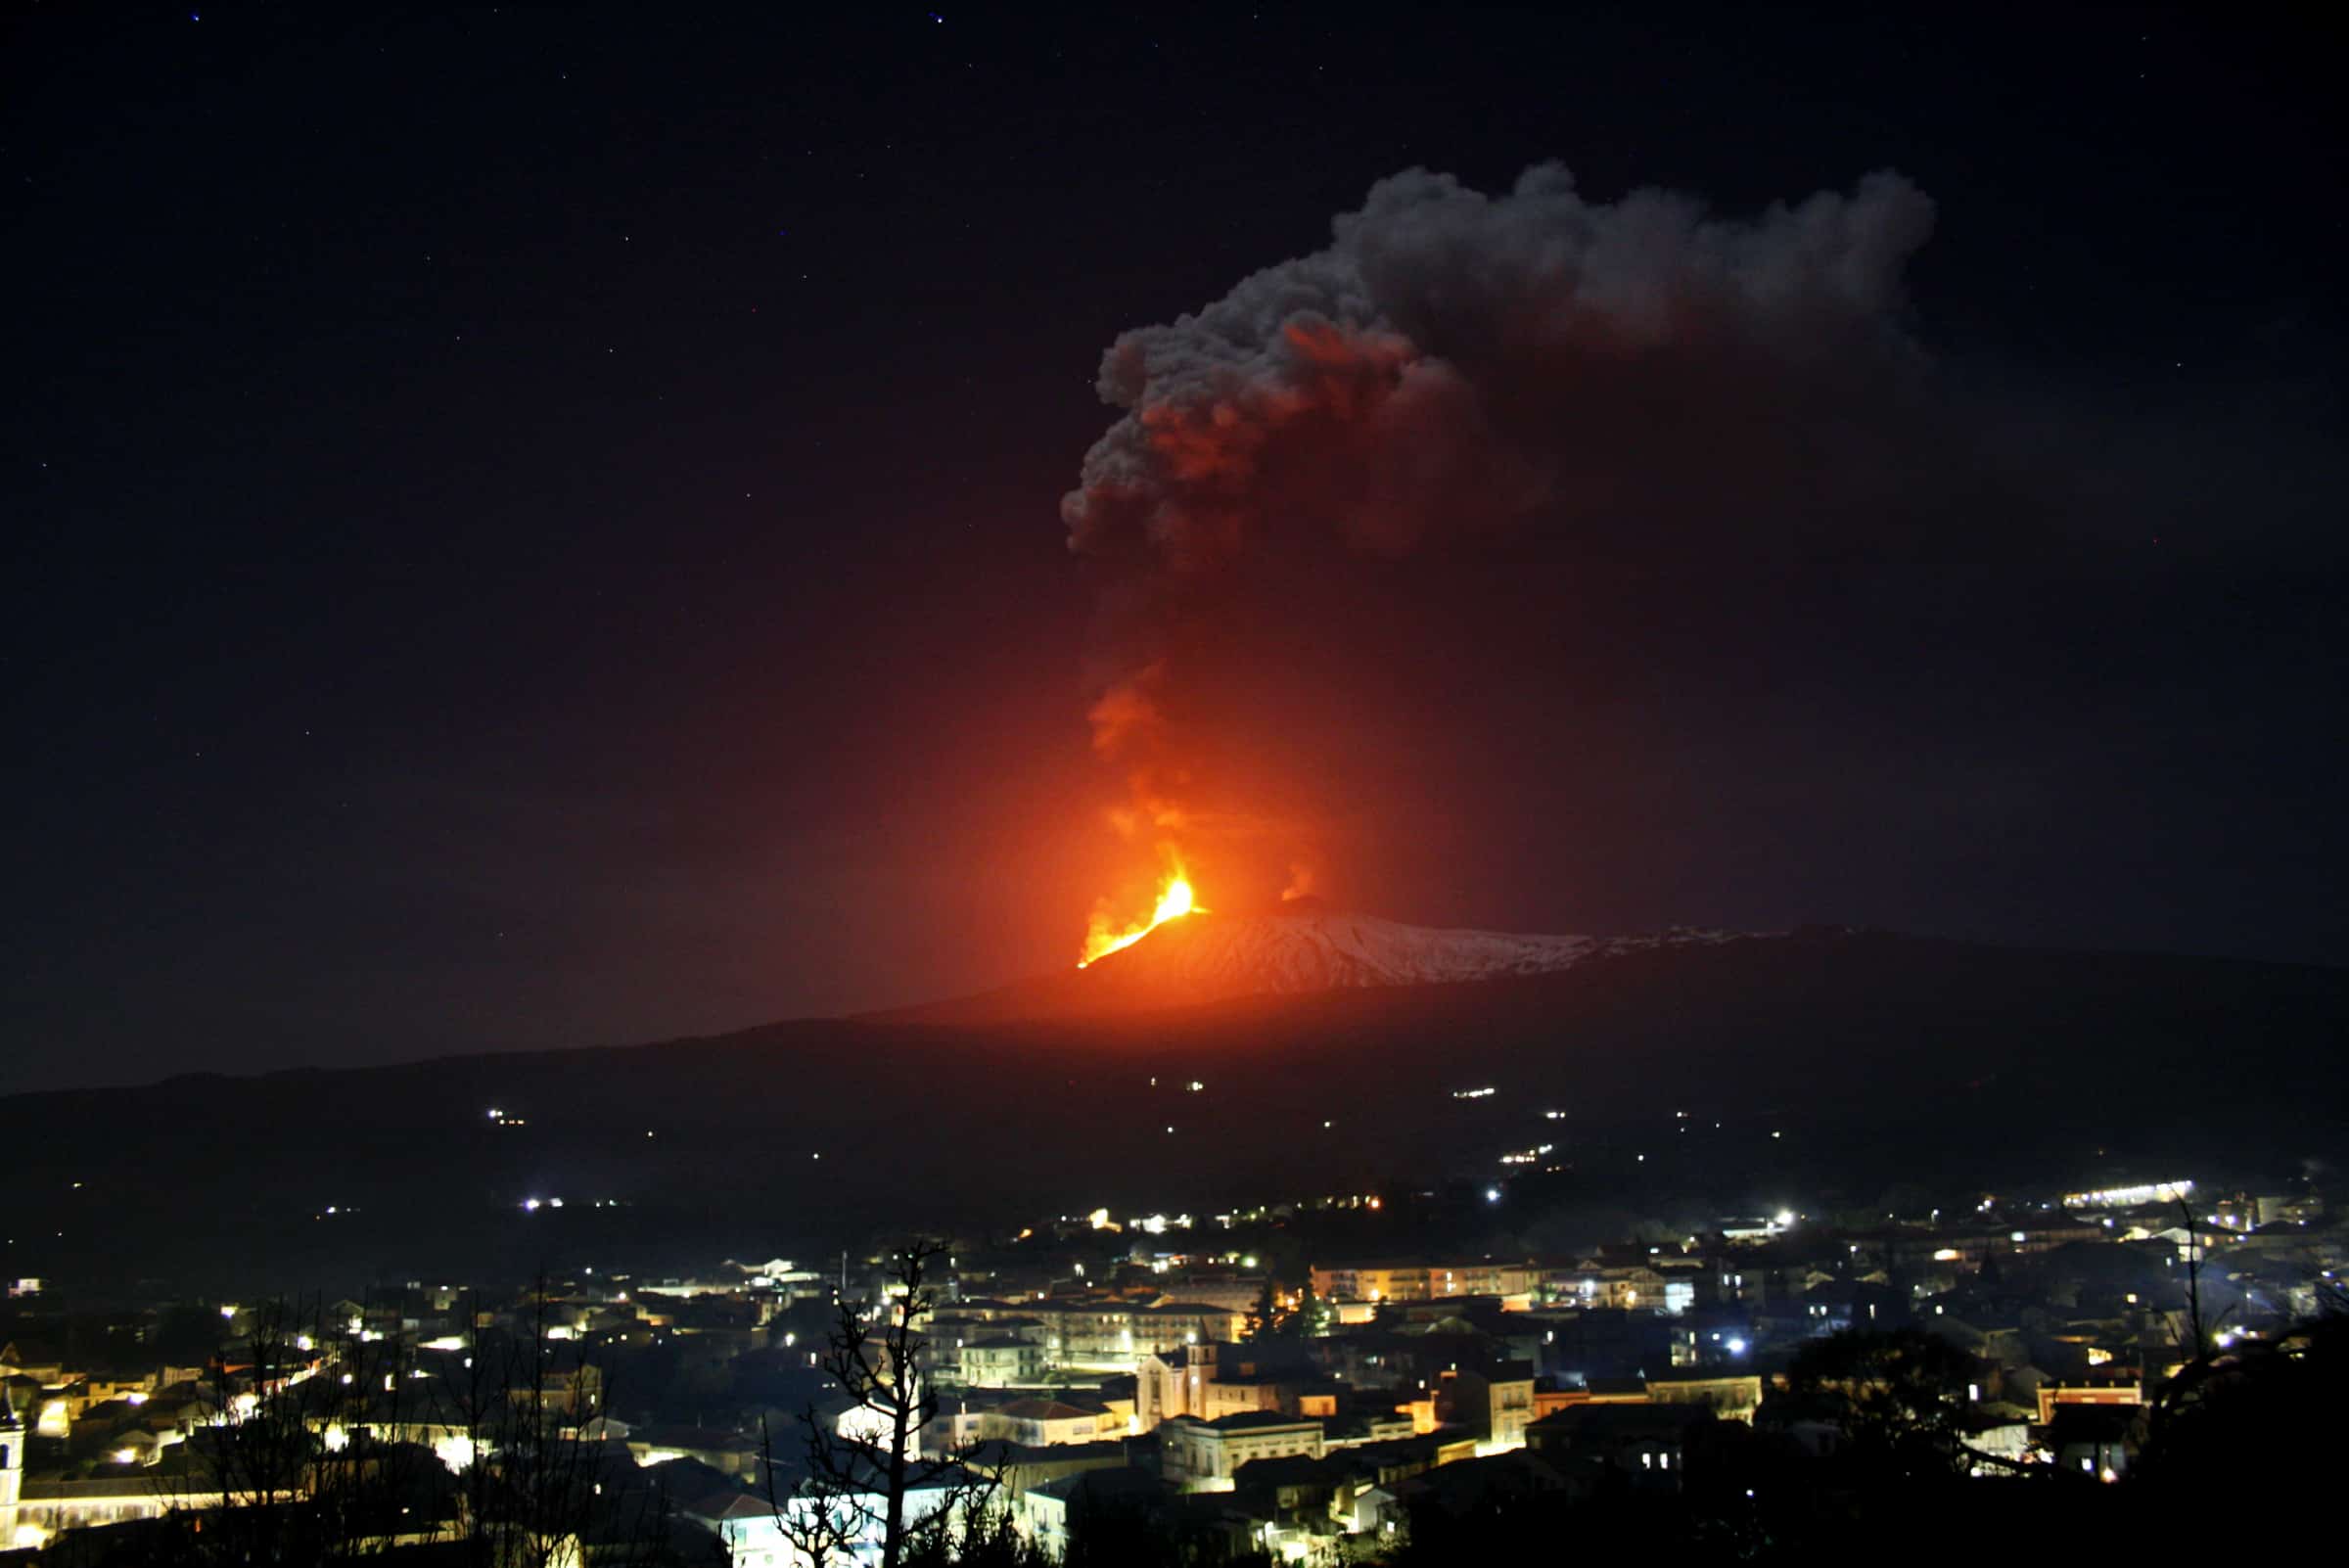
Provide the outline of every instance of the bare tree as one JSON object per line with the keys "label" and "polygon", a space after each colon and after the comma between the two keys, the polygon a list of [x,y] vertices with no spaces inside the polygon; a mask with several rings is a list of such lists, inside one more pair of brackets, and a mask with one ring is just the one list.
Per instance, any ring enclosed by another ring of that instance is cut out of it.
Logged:
{"label": "bare tree", "polygon": [[2220,1361],[2217,1334],[2232,1307],[2210,1316],[2204,1302],[2201,1280],[2208,1248],[2189,1200],[2182,1194],[2177,1201],[2187,1232],[2187,1322],[2180,1349],[2186,1353],[2180,1369],[2157,1389],[2148,1417],[2150,1440],[2158,1440],[2175,1418],[2197,1402],[2211,1381]]}
{"label": "bare tree", "polygon": [[[930,1446],[922,1440],[941,1412],[927,1385],[931,1349],[925,1326],[938,1305],[933,1266],[947,1250],[943,1242],[917,1238],[889,1256],[886,1287],[877,1301],[864,1308],[844,1296],[839,1303],[822,1366],[850,1404],[829,1427],[812,1407],[806,1413],[804,1474],[787,1498],[781,1495],[769,1447],[768,1488],[779,1530],[817,1568],[850,1552],[858,1541],[879,1537],[882,1568],[899,1568],[921,1546],[943,1545],[958,1518],[978,1516],[995,1487],[954,1445]],[[909,1495],[935,1492],[941,1499],[916,1520],[906,1517]]]}
{"label": "bare tree", "polygon": [[462,1406],[473,1453],[467,1475],[467,1538],[475,1544],[474,1558],[508,1568],[546,1568],[575,1559],[583,1534],[599,1512],[598,1448],[582,1431],[604,1408],[600,1379],[577,1340],[567,1357],[558,1354],[547,1282],[542,1272],[529,1296],[527,1329],[485,1346],[477,1327],[469,1331],[468,1380]]}
{"label": "bare tree", "polygon": [[320,1554],[313,1514],[299,1505],[307,1494],[317,1448],[306,1410],[307,1351],[316,1341],[302,1331],[299,1305],[271,1299],[246,1311],[248,1331],[241,1344],[222,1341],[211,1357],[204,1402],[213,1411],[213,1424],[198,1427],[182,1447],[171,1510],[186,1530],[182,1548],[189,1560],[283,1563],[314,1561]]}
{"label": "bare tree", "polygon": [[[760,1453],[765,1497],[779,1532],[810,1568],[828,1568],[837,1560],[847,1560],[864,1532],[865,1514],[855,1499],[835,1494],[819,1474],[811,1470],[791,1486],[785,1487],[771,1430],[762,1416]],[[806,1442],[814,1444],[816,1413],[811,1407],[806,1416],[810,1428]]]}

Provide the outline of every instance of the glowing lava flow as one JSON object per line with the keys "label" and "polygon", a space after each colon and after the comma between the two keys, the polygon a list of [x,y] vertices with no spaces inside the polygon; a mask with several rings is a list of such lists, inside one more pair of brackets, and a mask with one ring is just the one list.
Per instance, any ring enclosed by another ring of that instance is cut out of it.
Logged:
{"label": "glowing lava flow", "polygon": [[1102,957],[1130,945],[1163,923],[1195,912],[1194,892],[1179,867],[1170,874],[1149,919],[1143,923],[1130,926],[1122,932],[1114,931],[1106,914],[1096,911],[1078,968],[1083,968]]}

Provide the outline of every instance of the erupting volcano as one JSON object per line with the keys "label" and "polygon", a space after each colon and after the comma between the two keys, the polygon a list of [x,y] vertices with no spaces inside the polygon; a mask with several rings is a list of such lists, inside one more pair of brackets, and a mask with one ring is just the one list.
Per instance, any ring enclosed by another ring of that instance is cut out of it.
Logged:
{"label": "erupting volcano", "polygon": [[1097,908],[1092,917],[1085,945],[1077,967],[1083,970],[1105,956],[1128,947],[1165,923],[1201,911],[1196,908],[1193,889],[1179,865],[1169,874],[1148,919],[1119,929],[1107,908]]}
{"label": "erupting volcano", "polygon": [[1192,1007],[1241,997],[1361,989],[1462,985],[1559,972],[1598,959],[1653,948],[1718,945],[1744,939],[1748,933],[1683,928],[1619,937],[1525,934],[1418,926],[1333,907],[1320,899],[1303,896],[1254,910],[1215,913],[1193,906],[1187,879],[1172,877],[1148,925],[1121,933],[1071,972],[1043,976],[979,995],[903,1010],[886,1016],[939,1023],[969,1024]]}

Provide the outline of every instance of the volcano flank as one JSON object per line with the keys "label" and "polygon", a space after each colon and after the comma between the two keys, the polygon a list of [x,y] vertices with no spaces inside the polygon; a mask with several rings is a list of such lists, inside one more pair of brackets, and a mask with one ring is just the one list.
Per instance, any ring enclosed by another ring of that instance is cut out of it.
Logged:
{"label": "volcano flank", "polygon": [[1245,997],[1373,988],[1465,984],[1560,972],[1593,959],[1661,947],[1720,944],[1745,934],[1681,928],[1632,936],[1539,935],[1424,927],[1337,908],[1310,896],[1237,913],[1196,912],[1163,923],[1135,942],[1074,972],[1039,977],[991,992],[882,1015],[896,1021],[961,1025],[1196,1006]]}

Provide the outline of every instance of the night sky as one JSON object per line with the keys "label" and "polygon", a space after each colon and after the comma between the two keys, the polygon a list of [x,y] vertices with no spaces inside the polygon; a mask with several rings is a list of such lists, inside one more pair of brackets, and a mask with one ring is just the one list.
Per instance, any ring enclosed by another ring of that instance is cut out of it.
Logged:
{"label": "night sky", "polygon": [[[1843,922],[1994,941],[2339,962],[2349,932],[2342,827],[2344,168],[2331,49],[2271,13],[1948,12],[1802,22],[1755,9],[1630,23],[1545,14],[1109,10],[1039,16],[476,10],[14,6],[0,51],[9,405],[0,428],[7,736],[0,1045],[10,1088],[654,1038],[950,994],[1071,962],[1095,899],[1148,881],[1154,853],[1105,825],[1130,779],[1094,752],[1087,709],[1171,638],[1180,642],[1184,784],[1250,826],[1198,847],[1205,902],[1269,899],[1305,854],[1327,897],[1402,920],[1552,932]],[[1762,430],[1767,375],[1695,395],[1632,366],[1578,381],[1579,463],[1624,462],[1600,510],[1547,498],[1445,544],[1370,549],[1284,490],[1268,545],[1133,641],[1134,554],[1072,555],[1060,504],[1117,414],[1094,389],[1110,344],[1322,246],[1377,181],[1420,165],[1494,194],[1549,161],[1593,204],[1663,186],[1735,221],[1897,169],[1932,210],[1886,311],[1919,401],[1879,421],[1859,381]],[[1829,476],[1854,430],[1887,450],[1892,500]]]}

